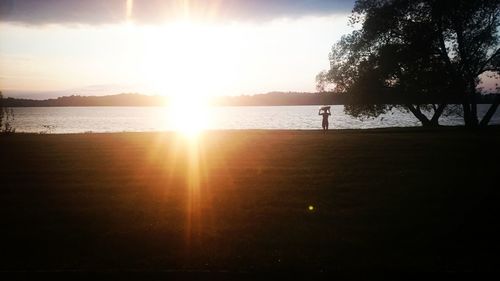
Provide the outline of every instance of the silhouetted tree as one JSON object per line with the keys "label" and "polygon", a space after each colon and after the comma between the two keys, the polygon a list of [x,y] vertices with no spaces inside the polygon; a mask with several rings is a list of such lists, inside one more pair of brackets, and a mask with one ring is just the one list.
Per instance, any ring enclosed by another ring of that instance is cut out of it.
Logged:
{"label": "silhouetted tree", "polygon": [[5,133],[3,134],[9,133],[13,133],[16,131],[15,130],[12,126],[11,122],[13,118],[13,113],[12,109],[9,109],[4,106],[4,100],[2,92],[0,92],[0,133]]}
{"label": "silhouetted tree", "polygon": [[[498,97],[480,123],[478,119],[477,110],[478,93],[477,89],[481,75],[488,74],[498,79],[500,72],[499,26],[500,18],[500,0],[381,0],[377,1],[359,0],[355,4],[351,18],[351,25],[361,25],[360,29],[342,37],[340,41],[334,45],[330,54],[330,70],[319,74],[317,78],[320,89],[330,82],[334,87],[334,92],[347,94],[351,103],[346,108],[347,113],[357,116],[375,116],[388,110],[395,105],[382,103],[389,100],[402,106],[413,113],[424,126],[435,126],[449,103],[458,103],[462,105],[465,124],[470,127],[487,124],[498,107]],[[423,108],[434,110],[430,119],[421,112]]]}

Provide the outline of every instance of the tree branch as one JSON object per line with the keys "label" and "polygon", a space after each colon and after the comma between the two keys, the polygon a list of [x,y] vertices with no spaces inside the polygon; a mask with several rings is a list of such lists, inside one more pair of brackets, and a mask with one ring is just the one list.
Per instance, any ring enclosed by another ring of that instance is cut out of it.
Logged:
{"label": "tree branch", "polygon": [[477,76],[478,76],[488,71],[496,72],[500,72],[500,66],[497,68],[490,68],[488,67],[481,70],[482,71],[478,73]]}
{"label": "tree branch", "polygon": [[500,95],[497,95],[496,99],[495,100],[491,105],[487,112],[482,119],[479,125],[482,127],[483,127],[487,126],[492,117],[496,111],[500,103]]}
{"label": "tree branch", "polygon": [[455,72],[452,66],[450,58],[449,58],[447,50],[445,44],[443,32],[441,24],[443,23],[439,22],[438,26],[439,38],[439,47],[441,52],[440,53],[443,58],[445,61],[447,67],[450,74],[454,76]]}
{"label": "tree branch", "polygon": [[496,56],[500,55],[500,48],[498,48],[486,61],[483,65],[480,70],[476,76],[478,76],[486,71],[487,66]]}

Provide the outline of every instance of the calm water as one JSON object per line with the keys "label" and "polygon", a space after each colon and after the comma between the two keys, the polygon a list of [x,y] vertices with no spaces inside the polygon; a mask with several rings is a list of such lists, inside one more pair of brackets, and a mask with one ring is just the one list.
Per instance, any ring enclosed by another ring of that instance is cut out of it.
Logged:
{"label": "calm water", "polygon": [[[167,108],[159,107],[34,107],[32,108],[14,108],[14,126],[18,132],[51,133],[113,132],[122,132],[159,131],[172,130],[176,121],[172,119]],[[273,106],[249,107],[214,107],[210,109],[206,116],[196,116],[202,120],[209,120],[208,129],[291,129],[312,130],[321,129],[321,116],[318,116],[318,106]],[[420,126],[416,118],[410,113],[403,112],[396,109],[375,119],[359,120],[343,113],[343,106],[332,106],[332,115],[330,119],[330,127],[334,129],[357,128],[403,127]],[[453,117],[442,117],[439,122],[444,125],[459,125],[464,123],[459,116]],[[500,124],[500,114],[498,110],[492,120],[492,124]],[[485,113],[488,107],[480,104],[479,110],[481,115]]]}

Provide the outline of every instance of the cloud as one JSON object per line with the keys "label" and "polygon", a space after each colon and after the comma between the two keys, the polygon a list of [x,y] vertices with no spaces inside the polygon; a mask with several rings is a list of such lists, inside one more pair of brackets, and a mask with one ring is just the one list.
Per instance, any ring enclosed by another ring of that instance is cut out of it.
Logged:
{"label": "cloud", "polygon": [[84,0],[0,0],[0,21],[35,25],[42,24],[94,24],[117,23],[129,20],[139,23],[152,24],[162,22],[181,17],[190,16],[194,18],[224,20],[244,20],[257,21],[285,17],[296,17],[312,15],[326,15],[338,13],[349,13],[352,9],[354,0],[222,0]]}

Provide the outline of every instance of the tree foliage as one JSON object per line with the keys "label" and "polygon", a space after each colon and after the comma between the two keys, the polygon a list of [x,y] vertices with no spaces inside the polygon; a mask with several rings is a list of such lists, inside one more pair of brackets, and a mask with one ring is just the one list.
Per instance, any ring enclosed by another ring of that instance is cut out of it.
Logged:
{"label": "tree foliage", "polygon": [[[479,125],[477,113],[477,88],[480,81],[480,76],[486,73],[497,78],[500,74],[499,26],[500,20],[500,0],[483,0],[479,1],[459,0],[357,0],[351,18],[351,24],[360,26],[360,29],[342,37],[340,41],[334,45],[330,54],[330,70],[319,74],[317,78],[320,89],[324,89],[326,84],[333,84],[335,92],[348,94],[353,105],[345,108],[353,115],[377,115],[390,109],[391,105],[381,106],[386,100],[395,101],[409,110],[425,125],[436,125],[439,117],[449,103],[459,103],[463,108],[465,124],[469,126]],[[423,104],[433,104],[434,115],[430,118],[422,114]],[[486,116],[481,123],[486,125],[491,117]],[[497,101],[490,110],[496,111]]]}

